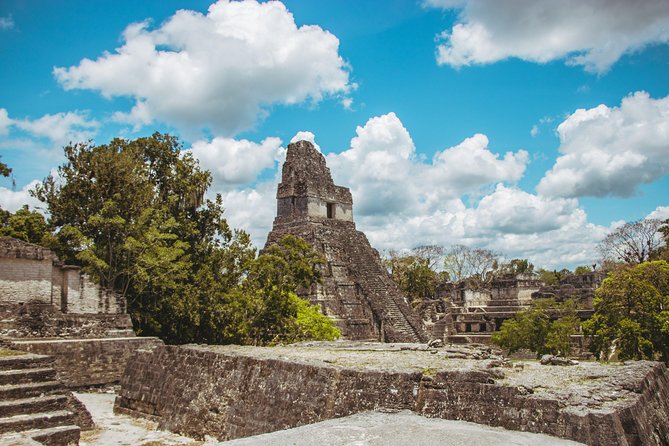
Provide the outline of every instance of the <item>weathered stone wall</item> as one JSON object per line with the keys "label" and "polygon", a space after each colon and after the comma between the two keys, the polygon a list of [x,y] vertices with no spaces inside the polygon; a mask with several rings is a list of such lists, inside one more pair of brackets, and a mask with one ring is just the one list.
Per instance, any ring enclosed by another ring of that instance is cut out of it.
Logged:
{"label": "weathered stone wall", "polygon": [[46,248],[8,237],[0,237],[0,302],[22,303],[37,302],[48,303],[65,312],[76,313],[124,313],[126,309],[125,300],[115,292],[103,289],[91,281],[87,275],[83,274],[80,267],[74,266],[62,265],[55,254]]}
{"label": "weathered stone wall", "polygon": [[53,367],[57,372],[59,380],[69,387],[76,388],[109,384],[119,382],[129,360],[132,355],[139,351],[148,351],[164,344],[159,339],[150,337],[124,337],[118,338],[84,339],[54,339],[50,340],[32,339],[8,341],[4,343],[14,349],[42,355],[48,355],[54,358]]}
{"label": "weathered stone wall", "polygon": [[31,337],[46,338],[88,338],[105,337],[134,336],[130,316],[126,314],[79,314],[63,313],[53,306],[39,302],[30,302],[25,304],[5,303],[0,304],[0,338],[27,338]]}
{"label": "weathered stone wall", "polygon": [[5,302],[26,302],[32,300],[37,300],[47,303],[52,303],[52,262],[49,258],[41,260],[20,258],[0,258],[0,301]]}
{"label": "weathered stone wall", "polygon": [[547,434],[595,445],[669,445],[669,373],[662,363],[639,362],[613,366],[590,364],[561,368],[527,363],[524,369],[503,367],[505,363],[485,350],[408,351],[402,347],[393,352],[371,352],[372,346],[336,352],[328,348],[314,352],[293,347],[269,349],[232,347],[220,348],[166,346],[139,353],[129,361],[115,407],[120,412],[145,414],[155,417],[162,428],[199,437],[211,435],[223,440],[258,434],[374,409],[409,409],[426,416],[469,421],[512,429]]}

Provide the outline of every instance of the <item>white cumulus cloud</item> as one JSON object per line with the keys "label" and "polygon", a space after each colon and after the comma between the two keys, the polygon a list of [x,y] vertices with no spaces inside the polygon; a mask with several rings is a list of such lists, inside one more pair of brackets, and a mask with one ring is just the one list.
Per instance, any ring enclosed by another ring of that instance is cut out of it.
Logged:
{"label": "white cumulus cloud", "polygon": [[191,152],[199,161],[202,168],[210,170],[217,181],[229,185],[249,183],[255,181],[259,174],[266,169],[273,168],[279,160],[283,158],[284,149],[281,145],[281,139],[274,137],[268,137],[259,144],[245,139],[239,140],[222,137],[217,137],[209,142],[203,141],[198,141],[192,144]]}
{"label": "white cumulus cloud", "polygon": [[37,207],[43,206],[43,203],[30,195],[29,191],[35,187],[36,185],[40,183],[38,180],[33,180],[18,191],[3,187],[0,187],[0,208],[14,213],[25,205],[29,205],[33,209]]}
{"label": "white cumulus cloud", "polygon": [[[501,155],[490,151],[488,138],[482,134],[477,134],[452,147],[439,151],[430,161],[421,158],[408,131],[394,112],[372,118],[357,128],[349,149],[339,153],[329,153],[326,158],[336,184],[351,188],[354,202],[354,218],[358,228],[366,233],[372,245],[378,249],[406,249],[425,244],[453,245],[460,244],[491,249],[504,254],[509,258],[530,258],[537,266],[558,267],[593,263],[597,257],[596,244],[611,229],[589,223],[585,211],[580,207],[577,199],[536,195],[519,189],[514,183],[521,178],[528,162],[527,153],[521,150]],[[276,169],[274,178],[232,190],[218,178],[211,190],[222,194],[226,215],[232,225],[249,231],[256,245],[262,248],[276,213],[276,188],[280,178],[280,169]],[[299,132],[293,139],[315,140],[312,132]],[[461,197],[469,194],[481,197],[477,202],[466,204]]]}
{"label": "white cumulus cloud", "polygon": [[11,124],[37,138],[43,137],[48,139],[59,146],[71,142],[80,142],[90,140],[96,133],[100,126],[99,122],[93,119],[90,121],[85,113],[77,112],[63,112],[54,114],[47,114],[37,119],[31,120],[32,119],[12,120]]}
{"label": "white cumulus cloud", "polygon": [[274,104],[296,104],[307,100],[318,101],[327,96],[344,96],[355,87],[349,81],[348,66],[338,53],[339,41],[334,35],[315,25],[297,26],[292,15],[281,2],[232,1],[222,0],[211,5],[206,15],[190,10],[179,10],[157,29],[151,30],[148,22],[130,24],[123,33],[123,45],[112,52],[106,52],[95,60],[84,59],[76,66],[54,68],[54,76],[65,89],[86,89],[97,90],[106,97],[126,96],[134,98],[136,104],[131,111],[117,114],[115,120],[141,125],[156,119],[188,129],[210,129],[216,133],[229,135],[252,126]]}
{"label": "white cumulus cloud", "polygon": [[10,119],[7,110],[3,108],[0,108],[0,136],[3,136],[8,134],[10,126],[11,126],[13,121]]}
{"label": "white cumulus cloud", "polygon": [[430,162],[424,161],[418,156],[412,138],[397,116],[392,112],[385,115],[373,117],[363,126],[358,126],[350,149],[339,154],[329,154],[327,158],[336,181],[349,186],[356,200],[357,214],[364,215],[412,214],[421,209],[434,210],[447,201],[463,194],[478,193],[482,187],[501,182],[514,182],[522,178],[528,159],[527,152],[521,150],[515,153],[507,152],[502,158],[488,149],[488,138],[482,134],[476,134],[457,145],[436,153]]}
{"label": "white cumulus cloud", "polygon": [[321,150],[320,146],[316,143],[314,133],[309,131],[298,131],[294,137],[289,141],[292,143],[304,140],[312,143],[315,148],[320,152]]}
{"label": "white cumulus cloud", "polygon": [[649,214],[646,218],[651,219],[655,219],[664,220],[669,219],[669,206],[658,206],[654,211]]}
{"label": "white cumulus cloud", "polygon": [[570,65],[582,65],[587,71],[603,73],[625,54],[639,50],[648,45],[669,42],[669,3],[665,0],[645,0],[641,1],[619,0],[517,0],[513,2],[502,2],[494,0],[425,0],[425,6],[449,9],[458,8],[459,15],[452,29],[444,31],[439,37],[441,41],[437,48],[437,63],[456,67],[492,63],[512,57],[540,63],[563,59]]}
{"label": "white cumulus cloud", "polygon": [[2,16],[4,17],[0,17],[0,30],[9,30],[14,28],[15,24],[14,19],[10,16]]}
{"label": "white cumulus cloud", "polygon": [[590,109],[579,109],[566,118],[557,128],[560,139],[560,155],[553,167],[538,184],[537,191],[543,195],[567,197],[592,196],[600,197],[609,196],[629,197],[633,195],[640,184],[653,182],[669,173],[669,96],[661,99],[652,99],[646,92],[637,92],[623,99],[620,107],[610,107],[603,104]]}

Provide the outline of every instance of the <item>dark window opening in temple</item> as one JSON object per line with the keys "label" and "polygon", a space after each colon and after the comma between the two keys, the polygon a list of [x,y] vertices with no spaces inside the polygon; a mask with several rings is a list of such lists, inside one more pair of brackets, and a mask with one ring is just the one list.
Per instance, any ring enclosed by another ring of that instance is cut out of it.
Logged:
{"label": "dark window opening in temple", "polygon": [[334,203],[327,203],[327,218],[334,218]]}
{"label": "dark window opening in temple", "polygon": [[486,324],[484,323],[480,323],[479,326],[479,332],[486,332],[487,330]]}

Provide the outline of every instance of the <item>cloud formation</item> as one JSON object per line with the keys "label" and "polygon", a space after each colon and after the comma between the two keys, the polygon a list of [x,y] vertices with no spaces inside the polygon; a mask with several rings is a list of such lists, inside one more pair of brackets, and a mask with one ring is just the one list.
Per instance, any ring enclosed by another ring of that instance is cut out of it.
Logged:
{"label": "cloud formation", "polygon": [[2,16],[4,17],[0,17],[0,30],[9,30],[14,28],[15,24],[14,19],[10,16]]}
{"label": "cloud formation", "polygon": [[669,96],[661,99],[653,99],[645,92],[637,92],[623,99],[619,107],[609,107],[603,104],[590,109],[579,109],[566,118],[557,128],[560,139],[560,155],[553,167],[538,184],[537,191],[542,195],[562,197],[573,197],[590,196],[601,197],[610,196],[629,197],[635,194],[639,185],[657,180],[669,173]]}
{"label": "cloud formation", "polygon": [[255,181],[262,171],[274,167],[277,161],[283,158],[285,150],[281,145],[281,139],[274,137],[265,138],[260,144],[243,139],[239,140],[221,137],[216,137],[211,142],[201,141],[194,142],[190,150],[199,161],[202,168],[210,170],[217,181],[226,185],[240,185]]}
{"label": "cloud formation", "polygon": [[[511,257],[531,258],[538,266],[556,267],[561,265],[586,264],[592,262],[596,254],[595,245],[607,232],[608,228],[590,224],[576,199],[544,196],[525,192],[513,184],[523,176],[529,158],[524,151],[510,152],[500,155],[490,151],[488,137],[477,134],[452,147],[446,148],[427,161],[419,157],[409,132],[393,112],[370,119],[357,128],[349,149],[340,153],[330,153],[325,156],[336,183],[351,188],[354,200],[354,213],[358,228],[366,233],[373,245],[380,250],[410,248],[423,244],[439,244],[446,246],[459,243],[492,249]],[[213,187],[222,193],[228,219],[232,225],[250,231],[256,244],[262,247],[274,217],[276,188],[281,170],[277,170],[274,178],[240,190],[229,190],[219,183]],[[314,134],[300,131],[293,140],[301,139],[314,140]],[[481,197],[472,204],[465,204],[462,195]]]}
{"label": "cloud formation", "polygon": [[253,126],[256,121],[268,112],[268,107],[274,104],[297,104],[308,100],[317,102],[328,96],[343,97],[355,87],[349,81],[348,66],[338,53],[339,41],[334,35],[314,25],[297,26],[292,15],[281,2],[232,1],[222,0],[211,5],[206,15],[192,10],[180,10],[154,31],[147,22],[128,25],[123,34],[123,45],[112,52],[107,52],[95,60],[84,59],[76,66],[54,68],[54,76],[65,89],[95,89],[106,97],[126,96],[136,100],[132,110],[115,114],[116,121],[141,126],[157,119],[185,129],[196,130],[206,128],[219,135],[230,135]]}
{"label": "cloud formation", "polygon": [[7,211],[14,212],[20,209],[25,205],[29,205],[31,210],[44,205],[40,201],[30,195],[29,191],[35,187],[39,182],[38,180],[34,180],[27,184],[20,190],[16,191],[5,187],[0,187],[0,208]]}
{"label": "cloud formation", "polygon": [[437,209],[445,202],[466,194],[478,194],[484,186],[501,182],[516,182],[523,176],[529,156],[526,151],[508,152],[502,157],[488,150],[488,138],[482,134],[476,134],[457,145],[436,153],[430,162],[425,162],[417,156],[413,140],[397,116],[393,112],[369,119],[365,125],[356,127],[356,135],[351,141],[351,148],[339,154],[329,154],[327,159],[336,181],[349,186],[356,200],[356,213],[363,216],[372,215],[414,214]]}
{"label": "cloud formation", "polygon": [[459,15],[452,29],[444,31],[439,37],[441,41],[437,48],[437,62],[455,67],[492,63],[513,57],[528,61],[542,63],[564,59],[567,64],[583,66],[589,72],[604,73],[622,56],[652,44],[669,42],[669,3],[665,0],[630,1],[626,0],[569,0],[557,2],[552,0],[517,0],[511,8],[509,3],[492,0],[424,0],[426,6],[448,9],[459,8]]}

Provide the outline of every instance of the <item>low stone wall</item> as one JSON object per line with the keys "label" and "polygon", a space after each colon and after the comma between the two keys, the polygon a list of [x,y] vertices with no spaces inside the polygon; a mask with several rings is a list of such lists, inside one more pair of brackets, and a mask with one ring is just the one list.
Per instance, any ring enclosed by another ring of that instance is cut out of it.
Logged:
{"label": "low stone wall", "polygon": [[542,366],[533,361],[512,369],[507,361],[492,354],[489,347],[448,347],[436,350],[417,345],[338,347],[329,345],[325,347],[290,347],[264,348],[242,347],[163,346],[150,352],[138,352],[130,361],[121,381],[121,390],[116,401],[116,411],[150,416],[158,420],[161,428],[201,438],[207,435],[226,440],[284,429],[368,410],[409,409],[426,416],[469,421],[516,430],[547,434],[595,445],[669,445],[669,373],[662,363],[640,362],[611,366],[589,363],[568,367]]}
{"label": "low stone wall", "polygon": [[124,337],[121,338],[43,340],[37,339],[14,340],[5,342],[10,348],[33,353],[52,356],[54,358],[53,367],[57,372],[59,380],[71,388],[77,388],[109,384],[119,382],[130,357],[139,351],[148,353],[156,347],[164,345],[158,338],[148,337]]}
{"label": "low stone wall", "polygon": [[7,303],[0,303],[0,338],[60,338],[64,337],[77,338],[93,338],[106,337],[133,336],[131,317],[126,314],[77,314],[63,313],[53,305],[36,302],[30,302],[25,304]]}

